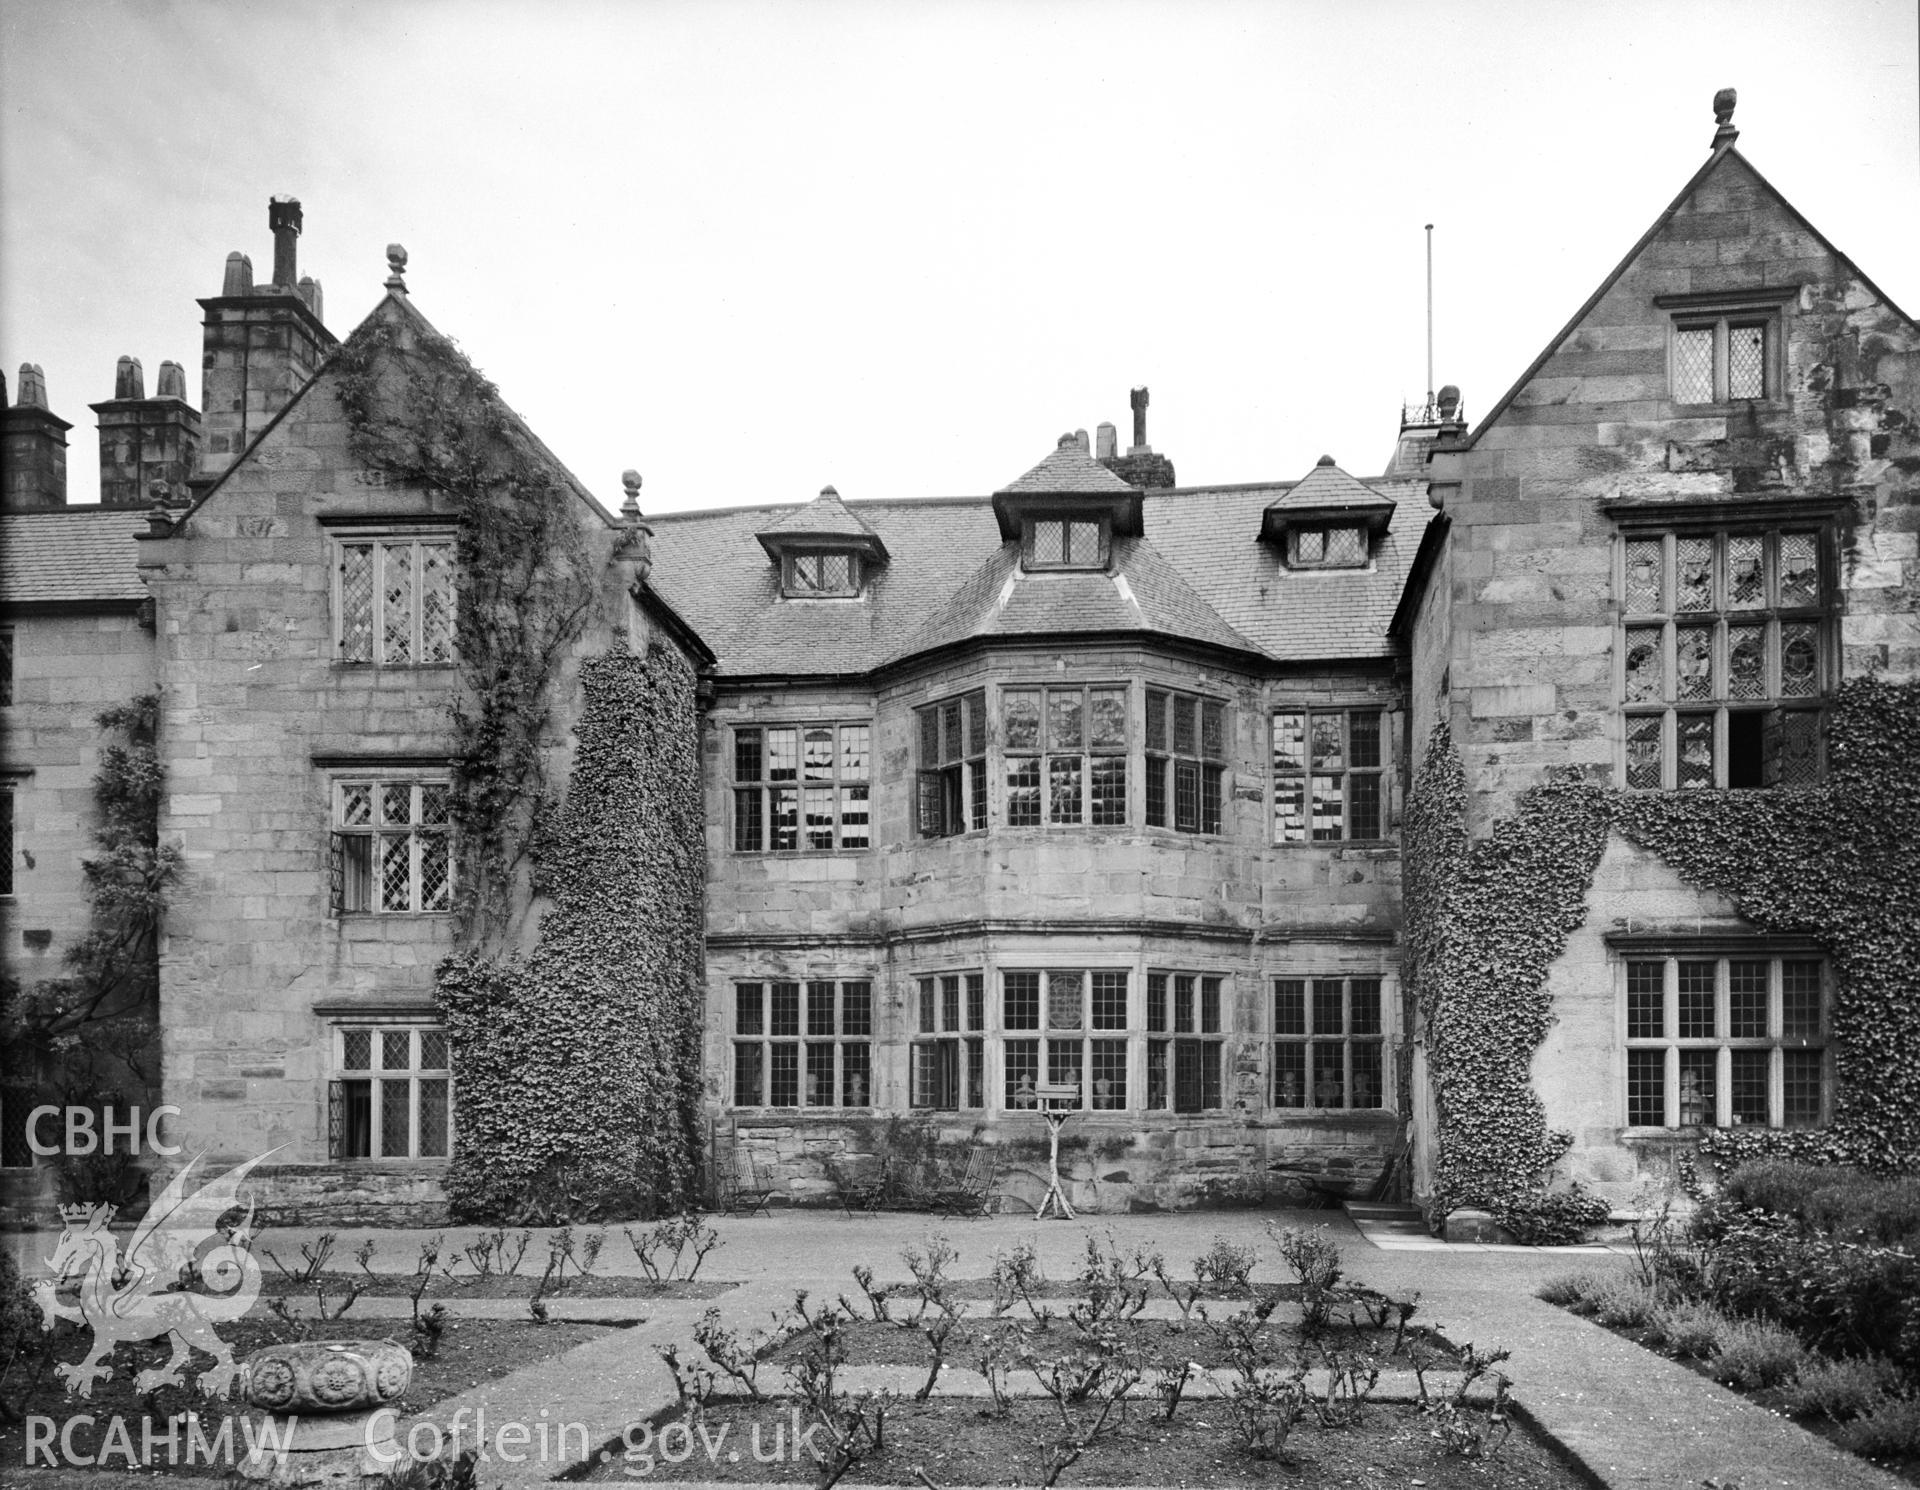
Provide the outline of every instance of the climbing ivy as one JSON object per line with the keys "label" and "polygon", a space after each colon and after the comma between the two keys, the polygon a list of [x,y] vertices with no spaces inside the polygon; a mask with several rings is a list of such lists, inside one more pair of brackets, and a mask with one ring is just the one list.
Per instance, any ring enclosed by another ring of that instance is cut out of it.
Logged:
{"label": "climbing ivy", "polygon": [[569,792],[537,847],[536,890],[551,898],[536,946],[525,956],[454,955],[440,967],[438,993],[454,1047],[461,1101],[449,1192],[457,1217],[481,1219],[640,1212],[670,1206],[692,1193],[696,1163],[699,1048],[703,1018],[703,839],[692,670],[676,652],[656,642],[644,659],[622,653],[589,660],[581,669],[584,704]]}
{"label": "climbing ivy", "polygon": [[453,704],[453,738],[459,743],[450,781],[450,813],[456,832],[455,910],[462,929],[497,937],[509,919],[517,877],[549,800],[542,736],[552,710],[554,677],[564,655],[582,633],[597,603],[598,577],[570,485],[548,454],[529,436],[492,384],[446,339],[423,324],[394,316],[368,318],[335,356],[336,387],[354,455],[391,478],[449,495],[458,511],[455,646],[464,685]]}
{"label": "climbing ivy", "polygon": [[1545,978],[1584,916],[1586,893],[1610,828],[1667,861],[1689,884],[1728,895],[1743,916],[1767,932],[1811,936],[1829,951],[1836,987],[1833,1015],[1838,1106],[1826,1129],[1709,1131],[1700,1140],[1703,1153],[1726,1164],[1768,1152],[1890,1170],[1920,1164],[1920,687],[1862,678],[1839,689],[1830,717],[1828,781],[1810,790],[1621,793],[1581,784],[1536,787],[1480,841],[1467,836],[1465,775],[1444,722],[1433,731],[1411,795],[1406,828],[1408,960],[1425,1025],[1440,1139],[1433,1199],[1441,1212],[1472,1204],[1521,1218],[1543,1205],[1548,1173],[1572,1137],[1549,1129],[1530,1080],[1532,1058],[1552,1017]]}

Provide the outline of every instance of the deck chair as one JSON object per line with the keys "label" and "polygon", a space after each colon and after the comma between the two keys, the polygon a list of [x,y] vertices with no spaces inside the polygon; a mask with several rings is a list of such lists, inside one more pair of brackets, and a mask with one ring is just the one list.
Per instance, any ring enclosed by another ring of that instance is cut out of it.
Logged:
{"label": "deck chair", "polygon": [[774,1186],[764,1181],[751,1157],[736,1156],[732,1182],[726,1197],[726,1214],[737,1215],[744,1205],[749,1216],[757,1213],[770,1214],[770,1200]]}
{"label": "deck chair", "polygon": [[828,1177],[834,1182],[844,1211],[850,1218],[856,1208],[870,1215],[877,1212],[888,1193],[890,1160],[883,1154],[871,1168],[864,1172],[847,1160],[827,1159],[824,1164]]}
{"label": "deck chair", "polygon": [[957,1181],[936,1190],[933,1200],[942,1214],[975,1217],[985,1214],[991,1199],[998,1168],[998,1152],[994,1146],[977,1144],[971,1148],[965,1167]]}

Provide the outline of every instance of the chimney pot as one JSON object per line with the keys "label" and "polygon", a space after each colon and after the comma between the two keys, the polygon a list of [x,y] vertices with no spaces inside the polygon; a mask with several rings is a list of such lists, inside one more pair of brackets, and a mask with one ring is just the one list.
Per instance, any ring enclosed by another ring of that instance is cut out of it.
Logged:
{"label": "chimney pot", "polygon": [[1090,453],[1090,446],[1088,432],[1083,428],[1076,431],[1074,435],[1074,442],[1079,451],[1084,454]]}
{"label": "chimney pot", "polygon": [[250,258],[237,250],[227,256],[222,291],[222,296],[236,296],[250,293],[253,286],[253,276]]}
{"label": "chimney pot", "polygon": [[1103,462],[1113,460],[1117,455],[1117,430],[1111,422],[1101,422],[1096,429],[1096,457]]}
{"label": "chimney pot", "polygon": [[1074,445],[1075,439],[1074,433],[1070,431],[1062,434],[1058,439],[1057,444],[1057,448],[1062,449],[1068,448]]}
{"label": "chimney pot", "polygon": [[319,281],[310,276],[302,276],[298,286],[298,294],[317,318],[324,320],[322,287]]}
{"label": "chimney pot", "polygon": [[165,360],[160,365],[157,377],[156,397],[186,400],[185,375],[183,367],[177,361]]}
{"label": "chimney pot", "polygon": [[1131,389],[1130,398],[1133,420],[1133,442],[1128,454],[1151,454],[1146,435],[1146,413],[1149,401],[1148,387],[1139,386]]}
{"label": "chimney pot", "polygon": [[39,364],[23,363],[19,371],[19,392],[16,406],[49,409],[43,370]]}
{"label": "chimney pot", "polygon": [[297,261],[297,241],[302,231],[303,217],[300,201],[291,197],[272,197],[269,206],[269,226],[274,238],[274,261],[272,284],[294,292],[298,284]]}
{"label": "chimney pot", "polygon": [[129,356],[122,356],[117,361],[114,398],[118,400],[141,400],[145,399],[143,368],[139,359]]}

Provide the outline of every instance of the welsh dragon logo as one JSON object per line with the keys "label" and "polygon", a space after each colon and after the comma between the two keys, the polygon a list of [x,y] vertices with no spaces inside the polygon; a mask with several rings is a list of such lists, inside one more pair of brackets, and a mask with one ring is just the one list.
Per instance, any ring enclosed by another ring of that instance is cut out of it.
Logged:
{"label": "welsh dragon logo", "polygon": [[[91,1397],[95,1382],[112,1378],[111,1356],[120,1342],[170,1338],[173,1353],[165,1365],[139,1372],[135,1389],[144,1394],[163,1386],[180,1386],[194,1348],[214,1357],[215,1365],[197,1378],[202,1393],[227,1396],[240,1369],[213,1326],[244,1316],[260,1293],[261,1272],[251,1251],[253,1204],[230,1230],[218,1226],[223,1216],[237,1208],[239,1182],[275,1150],[245,1162],[188,1194],[188,1183],[202,1156],[196,1156],[173,1177],[131,1237],[124,1258],[108,1225],[117,1208],[108,1204],[62,1206],[63,1231],[47,1266],[52,1276],[37,1283],[33,1295],[43,1314],[43,1330],[51,1330],[57,1318],[92,1327],[93,1347],[83,1362],[56,1365],[55,1372],[80,1397]],[[78,1278],[77,1306],[60,1302],[59,1291]]]}

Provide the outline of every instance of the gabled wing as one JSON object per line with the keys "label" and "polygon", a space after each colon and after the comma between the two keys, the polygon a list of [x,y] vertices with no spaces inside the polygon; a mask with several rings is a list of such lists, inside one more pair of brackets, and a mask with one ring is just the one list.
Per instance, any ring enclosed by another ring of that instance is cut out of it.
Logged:
{"label": "gabled wing", "polygon": [[201,1246],[217,1234],[217,1221],[236,1206],[238,1187],[254,1167],[281,1150],[277,1148],[238,1165],[189,1194],[188,1183],[203,1154],[194,1156],[175,1176],[151,1206],[129,1244],[124,1264],[144,1279],[149,1287],[173,1282],[182,1267],[194,1262]]}

